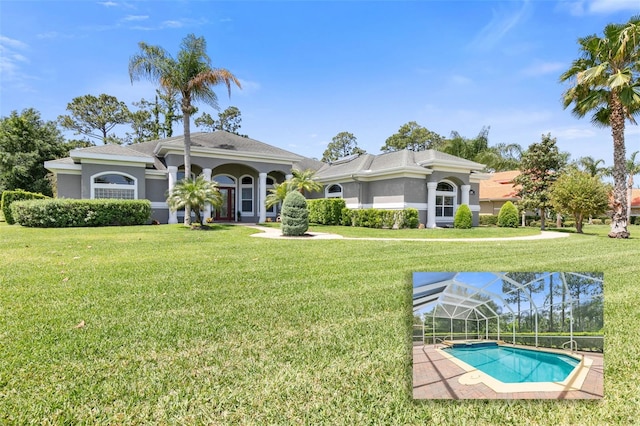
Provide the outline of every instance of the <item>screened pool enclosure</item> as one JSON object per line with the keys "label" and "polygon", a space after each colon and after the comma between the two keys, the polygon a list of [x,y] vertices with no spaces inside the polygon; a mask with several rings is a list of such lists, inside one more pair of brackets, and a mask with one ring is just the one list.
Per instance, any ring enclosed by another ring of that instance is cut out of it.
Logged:
{"label": "screened pool enclosure", "polygon": [[431,272],[414,272],[413,281],[414,342],[437,343],[447,340],[496,340],[515,344],[603,352],[603,274],[591,272],[461,272],[453,273]]}

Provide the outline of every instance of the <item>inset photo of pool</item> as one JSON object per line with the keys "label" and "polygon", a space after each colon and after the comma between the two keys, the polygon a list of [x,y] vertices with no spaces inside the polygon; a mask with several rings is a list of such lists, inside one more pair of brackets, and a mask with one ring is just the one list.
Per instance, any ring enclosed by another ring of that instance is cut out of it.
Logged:
{"label": "inset photo of pool", "polygon": [[413,399],[558,399],[600,399],[604,397],[603,273],[595,272],[413,272]]}

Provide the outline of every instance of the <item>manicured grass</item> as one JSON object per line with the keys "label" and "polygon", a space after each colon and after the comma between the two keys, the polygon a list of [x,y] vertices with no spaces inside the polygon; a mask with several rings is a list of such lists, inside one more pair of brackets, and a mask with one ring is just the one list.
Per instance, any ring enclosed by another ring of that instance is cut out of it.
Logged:
{"label": "manicured grass", "polygon": [[[318,232],[338,234],[345,237],[356,238],[396,238],[427,239],[490,238],[500,238],[536,235],[540,234],[539,228],[510,228],[488,227],[476,227],[469,229],[452,229],[448,228],[428,229],[400,229],[396,230],[388,229],[378,229],[361,227],[339,226],[330,226],[311,224],[309,228],[309,232]],[[280,224],[272,222],[259,225],[272,228],[280,228]]]}
{"label": "manicured grass", "polygon": [[[172,225],[119,228],[71,229],[30,229],[0,224],[0,424],[368,424],[578,425],[634,424],[640,409],[640,260],[640,230],[628,241],[613,241],[601,235],[572,235],[568,238],[540,241],[455,242],[324,240],[274,240],[248,237],[255,229],[216,225],[209,231],[194,231]],[[443,271],[480,270],[516,270],[605,271],[605,399],[600,402],[510,401],[416,402],[411,399],[411,271]],[[83,320],[85,327],[73,328]]]}

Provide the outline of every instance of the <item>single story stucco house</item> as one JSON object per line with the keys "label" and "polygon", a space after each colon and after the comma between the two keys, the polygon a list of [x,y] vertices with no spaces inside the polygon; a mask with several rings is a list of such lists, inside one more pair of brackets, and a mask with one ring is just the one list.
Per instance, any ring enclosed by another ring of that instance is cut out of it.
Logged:
{"label": "single story stucco house", "polygon": [[[376,155],[366,154],[348,157],[329,164],[305,157],[256,140],[221,131],[209,133],[195,133],[191,135],[192,175],[202,175],[218,183],[224,199],[223,206],[217,210],[206,209],[203,217],[221,221],[263,222],[270,218],[275,219],[278,213],[278,207],[264,208],[264,202],[269,189],[289,178],[293,169],[317,171],[314,178],[324,186],[320,193],[304,194],[309,198],[342,197],[349,208],[370,208],[391,209],[416,208],[419,212],[419,221],[430,228],[452,224],[457,207],[465,203],[472,209],[474,226],[478,224],[479,204],[479,182],[488,176],[481,172],[484,165],[432,150],[417,152],[406,150]],[[152,207],[152,218],[162,223],[176,223],[182,219],[185,211],[171,212],[166,203],[166,193],[180,179],[184,178],[184,150],[183,136],[125,146],[105,145],[72,150],[69,157],[45,162],[45,167],[57,176],[57,197],[81,199],[102,198],[149,199]]]}

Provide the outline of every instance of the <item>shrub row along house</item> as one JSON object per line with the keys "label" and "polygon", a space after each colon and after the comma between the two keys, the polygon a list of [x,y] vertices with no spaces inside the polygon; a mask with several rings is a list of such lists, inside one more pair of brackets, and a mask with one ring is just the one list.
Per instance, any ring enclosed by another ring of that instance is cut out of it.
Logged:
{"label": "shrub row along house", "polygon": [[[350,209],[370,208],[389,209],[416,208],[419,213],[419,220],[429,228],[452,225],[458,205],[468,204],[473,214],[473,224],[477,226],[479,211],[479,182],[489,176],[481,172],[484,165],[432,150],[417,152],[406,150],[377,155],[365,154],[350,157],[328,164],[293,153],[262,142],[223,131],[191,134],[192,144],[191,153],[192,173],[217,182],[224,199],[222,207],[212,212],[210,207],[204,213],[204,218],[210,217],[218,221],[264,222],[269,218],[276,219],[278,207],[265,208],[265,199],[269,189],[291,177],[292,170],[316,170],[314,179],[323,185],[323,191],[305,195],[309,198],[342,197]],[[184,145],[182,136],[125,146],[105,145],[72,150],[69,157],[45,162],[45,167],[57,176],[57,197],[80,199],[107,198],[134,199],[149,199],[152,206],[152,218],[162,223],[176,223],[182,220],[185,211],[171,212],[166,202],[166,195],[176,182],[184,177]]]}

